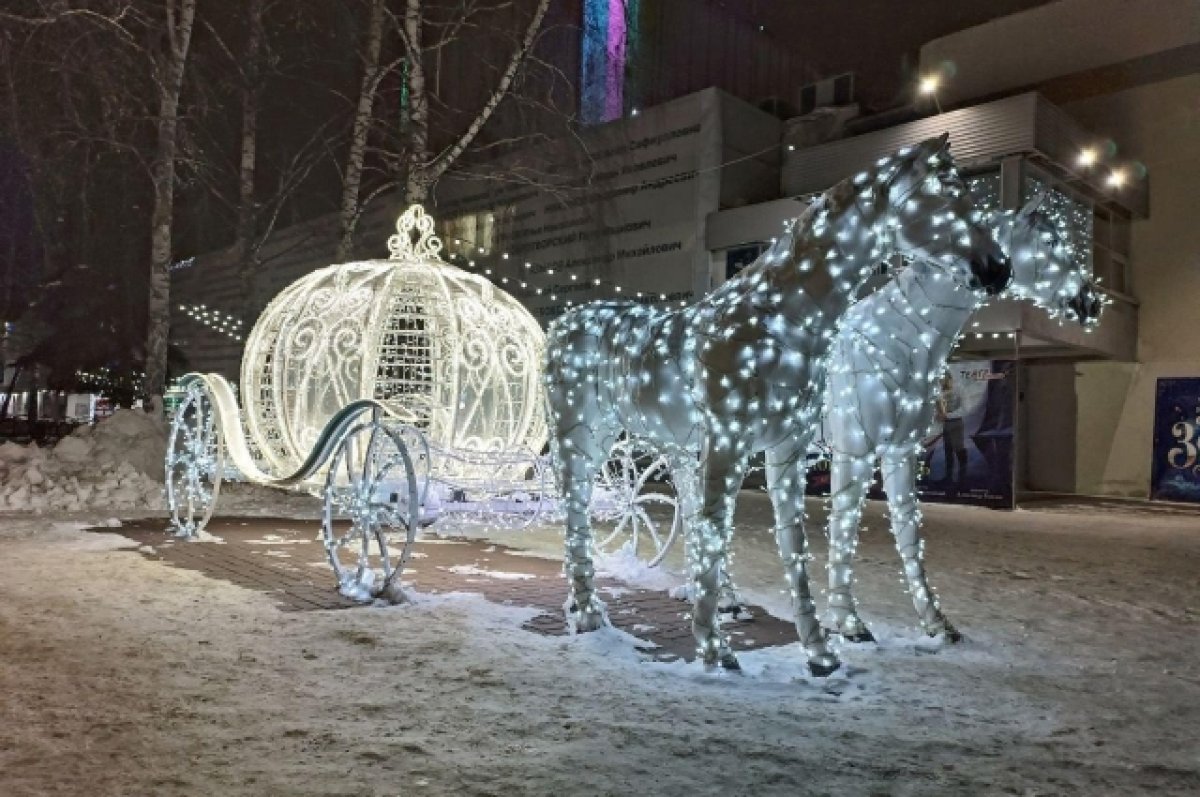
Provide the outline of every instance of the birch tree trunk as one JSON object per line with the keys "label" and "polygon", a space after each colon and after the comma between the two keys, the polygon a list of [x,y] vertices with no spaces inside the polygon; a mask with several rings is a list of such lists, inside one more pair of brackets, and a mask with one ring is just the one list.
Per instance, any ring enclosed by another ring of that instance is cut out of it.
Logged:
{"label": "birch tree trunk", "polygon": [[250,0],[247,10],[249,30],[244,57],[244,83],[242,89],[242,124],[239,171],[239,194],[234,249],[242,292],[241,315],[244,328],[248,329],[251,314],[255,306],[257,255],[254,243],[257,230],[258,210],[255,188],[257,164],[258,115],[262,92],[263,41],[265,37],[263,25],[264,0]]}
{"label": "birch tree trunk", "polygon": [[371,4],[364,56],[364,70],[360,92],[353,122],[349,155],[343,178],[343,188],[339,214],[339,242],[334,262],[343,262],[349,258],[353,243],[353,238],[359,214],[359,200],[367,140],[373,117],[374,102],[378,86],[385,11],[385,0],[371,0]]}
{"label": "birch tree trunk", "polygon": [[496,86],[479,112],[456,142],[434,158],[430,156],[428,143],[429,111],[426,78],[421,55],[421,38],[422,0],[407,0],[404,24],[406,46],[409,52],[409,75],[410,131],[405,188],[405,203],[425,202],[432,187],[461,154],[469,147],[507,94],[518,71],[532,49],[551,0],[540,0],[517,48],[513,53]]}
{"label": "birch tree trunk", "polygon": [[166,0],[166,13],[168,44],[164,67],[158,76],[159,105],[157,143],[152,169],[154,193],[152,221],[145,373],[143,393],[147,409],[160,408],[166,380],[170,300],[170,283],[169,270],[172,260],[172,228],[179,103],[195,16],[197,0]]}
{"label": "birch tree trunk", "polygon": [[406,0],[404,23],[404,41],[408,56],[408,144],[404,198],[405,206],[415,203],[425,203],[431,184],[424,179],[424,172],[429,160],[429,103],[422,50],[422,0]]}

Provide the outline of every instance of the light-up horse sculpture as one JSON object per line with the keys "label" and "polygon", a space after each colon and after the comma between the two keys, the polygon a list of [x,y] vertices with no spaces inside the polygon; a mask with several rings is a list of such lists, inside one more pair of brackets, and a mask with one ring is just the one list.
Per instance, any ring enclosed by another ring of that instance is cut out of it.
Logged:
{"label": "light-up horse sculpture", "polygon": [[687,553],[695,599],[693,629],[703,663],[737,670],[737,661],[718,625],[718,598],[727,563],[734,501],[751,454],[765,450],[777,541],[791,588],[797,628],[813,674],[826,675],[839,665],[818,622],[808,580],[808,550],[804,522],[804,454],[817,425],[823,392],[825,362],[837,322],[880,259],[895,250],[942,262],[975,287],[998,293],[1010,279],[1010,266],[988,230],[971,221],[979,217],[941,136],[904,150],[826,192],[751,266],[695,304],[672,313],[627,302],[597,302],[566,313],[549,330],[545,377],[549,400],[551,443],[567,512],[566,567],[571,593],[565,608],[578,631],[594,630],[605,623],[604,605],[595,595],[588,507],[594,474],[622,432],[651,443],[673,459],[674,481],[685,512]]}
{"label": "light-up horse sculpture", "polygon": [[[984,299],[953,271],[936,262],[915,262],[876,292],[854,305],[841,320],[829,361],[828,432],[832,453],[829,575],[830,583],[830,615],[834,629],[849,641],[869,641],[874,638],[857,613],[852,593],[852,563],[864,499],[878,463],[888,501],[891,528],[903,565],[906,582],[924,630],[931,635],[944,633],[951,642],[961,637],[944,615],[926,580],[916,487],[917,467],[925,434],[933,419],[939,379],[960,332]],[[1038,196],[1017,214],[998,214],[992,217],[997,240],[1012,259],[1013,281],[1005,295],[1030,300],[1054,316],[1064,316],[1089,326],[1097,321],[1101,305],[1093,284],[1072,258],[1049,219],[1037,210]]]}

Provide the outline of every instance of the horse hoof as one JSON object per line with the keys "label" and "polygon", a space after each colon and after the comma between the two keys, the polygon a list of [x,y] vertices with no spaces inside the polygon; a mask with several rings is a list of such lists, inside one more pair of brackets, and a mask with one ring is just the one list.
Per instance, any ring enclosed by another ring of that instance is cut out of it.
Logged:
{"label": "horse hoof", "polygon": [[876,642],[876,639],[871,631],[865,626],[858,630],[851,632],[840,632],[841,637],[845,642],[858,644],[859,643],[871,643]]}
{"label": "horse hoof", "polygon": [[840,663],[835,657],[830,654],[825,654],[811,659],[808,662],[809,669],[813,677],[823,678],[828,676],[840,668]]}
{"label": "horse hoof", "polygon": [[576,633],[584,633],[597,630],[608,624],[603,602],[593,601],[585,611],[581,611],[577,602],[569,599],[564,605],[568,625]]}
{"label": "horse hoof", "polygon": [[606,624],[604,614],[599,612],[589,612],[581,614],[573,612],[572,616],[576,632],[580,633],[584,633],[598,630]]}
{"label": "horse hoof", "polygon": [[962,642],[964,637],[949,621],[942,617],[938,617],[937,621],[931,626],[925,626],[925,633],[930,637],[936,638],[940,636],[944,638],[944,642],[951,644]]}
{"label": "horse hoof", "polygon": [[734,620],[741,619],[744,615],[746,619],[751,619],[750,613],[740,604],[730,604],[730,605],[718,607],[718,613],[729,617]]}
{"label": "horse hoof", "polygon": [[718,667],[726,671],[735,672],[742,672],[741,664],[732,652],[727,652],[718,655],[710,659],[704,659],[703,664],[706,671],[715,671]]}

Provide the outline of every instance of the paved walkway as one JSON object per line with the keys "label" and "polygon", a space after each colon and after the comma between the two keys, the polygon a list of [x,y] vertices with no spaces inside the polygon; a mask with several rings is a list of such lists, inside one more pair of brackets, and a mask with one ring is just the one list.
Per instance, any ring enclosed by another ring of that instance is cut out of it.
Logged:
{"label": "paved walkway", "polygon": [[[317,538],[315,521],[230,517],[212,519],[207,530],[223,542],[185,542],[167,535],[163,520],[129,521],[119,529],[96,529],[118,533],[143,544],[137,551],[144,556],[268,594],[283,611],[350,609],[360,605],[338,593],[322,544]],[[402,583],[422,593],[473,592],[497,603],[538,608],[545,612],[525,623],[528,630],[547,635],[567,634],[562,609],[567,590],[559,561],[523,555],[516,549],[458,537],[442,538],[427,533],[415,544],[413,556],[402,576]],[[614,625],[646,641],[645,653],[660,660],[694,659],[696,647],[690,631],[690,604],[673,599],[665,592],[635,588],[614,579],[598,578],[596,584]],[[760,607],[748,606],[749,616],[724,621],[735,651],[795,643],[793,624],[770,616]]]}

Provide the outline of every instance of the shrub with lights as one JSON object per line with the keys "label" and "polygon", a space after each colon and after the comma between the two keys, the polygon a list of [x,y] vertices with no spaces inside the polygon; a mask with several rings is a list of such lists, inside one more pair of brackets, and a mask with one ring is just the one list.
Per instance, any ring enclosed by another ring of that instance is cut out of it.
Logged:
{"label": "shrub with lights", "polygon": [[587,511],[595,474],[623,433],[653,444],[670,459],[683,508],[689,573],[694,596],[693,631],[704,664],[736,670],[738,662],[718,624],[718,600],[727,577],[733,505],[751,454],[766,453],[769,491],[775,512],[775,532],[792,597],[797,629],[814,675],[827,675],[839,666],[819,624],[809,584],[809,556],[804,524],[805,454],[818,426],[829,354],[837,324],[879,262],[896,252],[938,263],[970,290],[995,294],[1006,287],[1012,273],[1006,257],[985,226],[953,164],[945,135],[879,160],[874,167],[836,185],[816,200],[755,263],[693,305],[671,312],[630,302],[595,302],[564,314],[549,329],[545,376],[550,412],[551,449],[567,514],[566,568],[571,590],[566,608],[576,629],[590,631],[606,623],[605,610],[593,587],[593,536]]}

